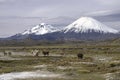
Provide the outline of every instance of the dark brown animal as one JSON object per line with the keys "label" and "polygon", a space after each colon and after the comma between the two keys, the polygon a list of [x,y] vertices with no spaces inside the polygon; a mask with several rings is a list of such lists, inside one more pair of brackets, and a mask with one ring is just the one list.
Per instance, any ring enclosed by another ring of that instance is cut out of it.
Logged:
{"label": "dark brown animal", "polygon": [[80,53],[78,54],[77,55],[77,56],[79,59],[83,59],[83,55],[84,54]]}
{"label": "dark brown animal", "polygon": [[49,56],[49,51],[42,51],[42,54],[45,56]]}
{"label": "dark brown animal", "polygon": [[7,56],[7,52],[3,51],[5,52],[3,52],[4,56]]}
{"label": "dark brown animal", "polygon": [[13,54],[10,52],[8,52],[8,56],[11,56]]}

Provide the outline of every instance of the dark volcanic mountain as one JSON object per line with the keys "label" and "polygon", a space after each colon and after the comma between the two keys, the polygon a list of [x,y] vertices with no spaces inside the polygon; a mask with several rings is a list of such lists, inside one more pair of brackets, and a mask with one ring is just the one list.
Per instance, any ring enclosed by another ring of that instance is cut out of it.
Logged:
{"label": "dark volcanic mountain", "polygon": [[107,26],[92,18],[88,17],[82,17],[71,24],[62,29],[55,29],[57,28],[50,26],[52,25],[48,25],[44,23],[40,24],[36,26],[31,29],[25,31],[25,32],[9,37],[8,39],[18,39],[16,40],[24,39],[28,38],[36,40],[43,40],[54,41],[58,40],[59,41],[63,40],[72,41],[87,40],[100,40],[111,39],[120,37],[119,31],[116,30],[109,27],[107,27]]}

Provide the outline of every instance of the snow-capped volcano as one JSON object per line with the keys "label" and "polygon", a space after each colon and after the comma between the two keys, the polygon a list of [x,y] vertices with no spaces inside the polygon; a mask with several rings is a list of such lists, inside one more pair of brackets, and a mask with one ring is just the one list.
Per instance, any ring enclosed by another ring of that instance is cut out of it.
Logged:
{"label": "snow-capped volcano", "polygon": [[60,30],[57,26],[57,29],[54,27],[50,25],[43,23],[40,24],[30,29],[29,29],[22,33],[17,35],[14,35],[8,38],[9,39],[15,39],[13,40],[17,39],[18,40],[25,39],[29,38],[28,39],[38,40],[45,41],[43,40],[54,41],[60,41],[64,40],[71,41],[89,40],[92,41],[99,40],[103,40],[110,39],[119,38],[120,36],[120,35],[119,31],[116,30],[109,27],[108,27],[100,22],[92,18],[88,17],[81,17],[81,18],[77,20],[71,24],[61,29]]}
{"label": "snow-capped volcano", "polygon": [[24,35],[29,34],[41,35],[54,32],[58,30],[54,27],[50,25],[44,23],[40,23],[42,24],[37,25],[34,27],[30,29],[26,30],[22,33],[20,34]]}
{"label": "snow-capped volcano", "polygon": [[66,33],[70,32],[83,33],[93,32],[106,33],[118,33],[118,31],[109,27],[107,27],[107,26],[92,18],[88,17],[82,17],[80,18],[74,22],[63,29],[63,32]]}

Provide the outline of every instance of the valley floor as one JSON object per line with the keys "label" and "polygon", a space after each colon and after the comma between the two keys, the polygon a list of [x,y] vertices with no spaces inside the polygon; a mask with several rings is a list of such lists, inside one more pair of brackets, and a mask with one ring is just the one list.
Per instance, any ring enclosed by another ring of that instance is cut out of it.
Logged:
{"label": "valley floor", "polygon": [[[7,47],[1,48],[0,57],[0,80],[49,80],[47,79],[52,80],[120,80],[120,47],[110,46],[105,47],[107,46],[102,47],[98,46],[96,47],[91,46],[93,47],[88,46],[80,47],[74,48],[76,47],[68,47],[54,46],[50,47],[46,46],[48,47],[24,47],[20,48],[12,47]],[[43,56],[42,52],[40,52],[38,57],[33,56],[32,52],[31,54],[31,49],[34,49],[33,48],[41,50],[39,51],[46,50],[50,52],[50,55],[48,56]],[[7,51],[11,51],[13,55],[9,56],[4,56],[3,53],[3,49]],[[84,58],[82,59],[78,59],[77,57],[77,53],[79,53],[79,52],[84,54]],[[64,53],[64,55],[62,54],[61,56],[61,53]]]}

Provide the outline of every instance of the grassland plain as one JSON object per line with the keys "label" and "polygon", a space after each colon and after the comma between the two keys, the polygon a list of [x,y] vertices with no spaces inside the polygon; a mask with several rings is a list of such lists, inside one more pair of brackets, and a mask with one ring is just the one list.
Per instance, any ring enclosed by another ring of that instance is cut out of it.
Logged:
{"label": "grassland plain", "polygon": [[[92,43],[88,44],[84,43],[74,44],[63,44],[45,45],[37,46],[11,47],[0,47],[0,80],[49,80],[47,79],[52,80],[120,80],[120,45],[115,43],[106,43],[102,42],[104,43]],[[40,50],[39,56],[37,57],[33,56],[31,52],[31,50],[35,50],[36,49]],[[13,55],[9,56],[5,56],[3,55],[3,51],[11,51]],[[50,52],[50,55],[45,57],[42,55],[42,51],[45,50],[46,50]],[[77,56],[78,53],[82,53],[84,54],[84,58],[82,59],[78,59]],[[61,53],[64,53],[64,55],[61,55]],[[35,75],[30,75],[32,74],[37,74]],[[24,73],[28,72],[27,73],[27,74]],[[10,77],[11,75],[12,77],[12,78]],[[41,75],[44,74],[43,76]],[[21,75],[23,76],[18,76]],[[7,77],[9,78],[4,78]]]}

